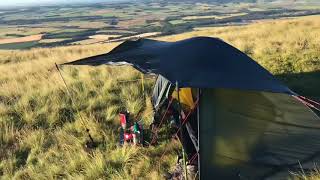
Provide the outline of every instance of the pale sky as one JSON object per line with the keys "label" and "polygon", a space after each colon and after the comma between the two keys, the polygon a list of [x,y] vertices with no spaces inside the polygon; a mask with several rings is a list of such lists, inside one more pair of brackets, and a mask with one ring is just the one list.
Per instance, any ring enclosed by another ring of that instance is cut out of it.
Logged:
{"label": "pale sky", "polygon": [[120,0],[0,0],[0,6],[2,7],[9,6],[13,6],[30,5],[48,4],[63,3],[75,3],[82,2],[80,3],[99,2],[103,2],[118,1],[122,1]]}

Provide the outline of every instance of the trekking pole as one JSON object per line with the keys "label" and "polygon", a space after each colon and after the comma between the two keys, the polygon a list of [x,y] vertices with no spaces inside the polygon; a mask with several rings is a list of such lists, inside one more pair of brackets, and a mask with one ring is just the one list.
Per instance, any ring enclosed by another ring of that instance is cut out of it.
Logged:
{"label": "trekking pole", "polygon": [[200,88],[198,88],[197,91],[197,98],[198,102],[197,113],[197,129],[198,135],[197,133],[198,143],[198,153],[197,151],[198,155],[198,170],[199,180],[201,177],[201,164],[200,160],[201,162],[200,155]]}
{"label": "trekking pole", "polygon": [[[67,84],[62,74],[58,65],[57,64],[56,62],[55,65],[55,66],[57,70],[58,71],[61,78],[66,88],[67,93],[71,101],[72,106],[73,105],[75,104],[70,91],[68,86],[67,85]],[[94,141],[90,133],[90,130],[89,129],[84,122],[84,119],[77,108],[76,109],[76,110],[80,117],[81,121],[80,121],[81,123],[86,129],[87,134],[92,144],[93,145],[94,145]]]}
{"label": "trekking pole", "polygon": [[187,177],[187,171],[186,158],[185,151],[183,145],[183,130],[182,126],[183,126],[182,122],[181,111],[181,105],[180,100],[179,89],[179,85],[177,80],[176,83],[176,87],[178,102],[178,107],[179,117],[180,129],[181,127],[180,134],[181,138],[182,150],[183,162],[184,168],[184,172],[185,180],[189,179]]}
{"label": "trekking pole", "polygon": [[144,99],[145,97],[145,93],[144,80],[144,76],[141,72],[141,83],[143,95]]}

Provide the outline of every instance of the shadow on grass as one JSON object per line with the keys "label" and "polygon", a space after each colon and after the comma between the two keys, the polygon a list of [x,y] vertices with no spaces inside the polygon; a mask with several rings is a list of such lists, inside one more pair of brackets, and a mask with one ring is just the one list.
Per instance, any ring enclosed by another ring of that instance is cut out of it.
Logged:
{"label": "shadow on grass", "polygon": [[26,162],[30,152],[31,152],[31,149],[29,148],[22,148],[24,149],[19,149],[19,150],[15,152],[16,160],[17,158],[16,165],[19,168],[23,166],[25,166]]}

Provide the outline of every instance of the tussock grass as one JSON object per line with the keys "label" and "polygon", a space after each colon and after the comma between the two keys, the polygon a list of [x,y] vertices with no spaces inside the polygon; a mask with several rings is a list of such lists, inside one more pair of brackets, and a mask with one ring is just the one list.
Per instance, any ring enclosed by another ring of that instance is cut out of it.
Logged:
{"label": "tussock grass", "polygon": [[[115,47],[118,43],[100,45],[74,46],[43,49],[35,49],[20,51],[0,51],[0,179],[146,179],[161,179],[164,172],[172,168],[176,160],[176,152],[180,147],[178,142],[164,139],[159,142],[159,146],[146,148],[125,146],[118,148],[118,135],[119,121],[117,116],[118,112],[127,108],[134,115],[140,114],[137,120],[142,120],[146,127],[150,124],[152,113],[152,107],[150,101],[153,80],[145,80],[145,95],[143,93],[140,81],[126,82],[122,81],[139,79],[142,75],[131,67],[64,67],[62,72],[70,89],[73,102],[66,92],[64,85],[54,66],[55,62],[60,63],[106,52]],[[203,28],[191,32],[173,36],[162,37],[159,39],[171,41],[197,36],[212,36],[220,38],[239,48],[251,56],[295,90],[304,95],[319,98],[320,85],[319,81],[320,63],[320,38],[320,16],[307,17],[285,20],[267,21],[239,27]],[[98,146],[94,150],[86,146],[89,140],[85,131],[87,126]],[[309,178],[319,177],[316,170],[314,177]],[[308,175],[300,178],[309,179]]]}

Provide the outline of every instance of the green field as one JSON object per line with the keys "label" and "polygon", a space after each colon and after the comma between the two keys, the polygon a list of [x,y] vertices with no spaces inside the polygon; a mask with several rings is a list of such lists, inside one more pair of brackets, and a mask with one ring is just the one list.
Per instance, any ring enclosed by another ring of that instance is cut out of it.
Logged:
{"label": "green field", "polygon": [[29,42],[26,42],[16,43],[0,44],[0,49],[9,49],[13,50],[22,49],[26,49],[34,47],[38,44],[38,41],[33,41]]}
{"label": "green field", "polygon": [[69,38],[70,40],[58,43],[54,42],[45,44],[45,46],[59,46],[70,45],[88,39],[88,37],[99,32],[105,35],[111,35],[107,32],[112,32],[122,36],[131,36],[126,32],[131,31],[134,35],[160,31],[164,34],[177,34],[190,31],[194,28],[212,26],[212,27],[240,24],[249,24],[256,20],[285,18],[315,14],[320,14],[320,6],[319,2],[313,1],[299,1],[292,3],[287,0],[280,0],[276,3],[272,3],[268,1],[255,3],[231,3],[221,4],[208,2],[204,3],[163,1],[157,2],[152,1],[142,2],[138,1],[123,3],[80,4],[75,6],[71,5],[56,6],[29,7],[5,9],[0,9],[1,13],[0,17],[0,38],[11,38],[39,34],[45,34],[44,38],[50,42],[50,39],[65,38]]}

